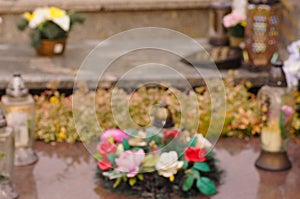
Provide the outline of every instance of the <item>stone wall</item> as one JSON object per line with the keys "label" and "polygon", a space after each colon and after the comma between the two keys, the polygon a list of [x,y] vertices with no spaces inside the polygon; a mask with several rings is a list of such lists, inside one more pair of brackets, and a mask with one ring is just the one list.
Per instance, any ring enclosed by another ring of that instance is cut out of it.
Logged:
{"label": "stone wall", "polygon": [[114,34],[133,28],[151,26],[168,28],[176,30],[195,38],[203,37],[207,37],[208,31],[208,21],[209,11],[208,6],[211,1],[207,0],[99,0],[87,0],[83,1],[77,0],[50,0],[46,1],[36,0],[24,0],[16,1],[0,0],[0,15],[4,21],[0,28],[0,41],[13,41],[17,39],[20,41],[28,41],[28,34],[19,32],[15,25],[21,13],[32,10],[37,7],[51,5],[66,9],[71,9],[85,13],[87,18],[84,25],[74,26],[74,30],[70,33],[70,40],[76,41],[86,39],[104,39]]}

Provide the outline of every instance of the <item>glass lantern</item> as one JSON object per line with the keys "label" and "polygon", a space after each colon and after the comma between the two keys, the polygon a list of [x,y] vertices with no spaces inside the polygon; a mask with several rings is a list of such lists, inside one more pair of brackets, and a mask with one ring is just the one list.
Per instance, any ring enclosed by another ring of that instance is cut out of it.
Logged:
{"label": "glass lantern", "polygon": [[15,162],[14,160],[16,166],[22,166],[31,164],[37,161],[38,158],[33,148],[34,135],[35,119],[35,107],[33,97],[28,93],[28,89],[26,88],[23,80],[19,74],[15,74],[10,81],[6,90],[6,95],[2,97],[2,101],[3,107],[7,117],[7,122],[9,126],[13,127],[15,135]]}
{"label": "glass lantern", "polygon": [[246,49],[248,54],[246,62],[254,69],[264,69],[269,65],[274,53],[278,51],[279,22],[280,10],[280,5],[279,0],[248,0],[247,19],[247,25],[245,31],[245,37]]}
{"label": "glass lantern", "polygon": [[6,119],[5,118],[3,113],[1,109],[0,110],[0,198],[3,199],[10,199],[15,198],[19,195],[18,194],[15,189],[11,182],[12,175],[13,171],[14,161],[14,139],[13,130],[11,127],[7,127]]}
{"label": "glass lantern", "polygon": [[272,64],[267,85],[262,87],[258,94],[258,100],[261,123],[261,152],[260,156],[256,162],[256,166],[262,169],[274,171],[286,170],[291,168],[291,164],[289,160],[286,152],[289,135],[289,131],[291,127],[294,112],[294,102],[292,93],[287,88],[287,84],[285,76],[282,68],[283,64],[279,61]]}

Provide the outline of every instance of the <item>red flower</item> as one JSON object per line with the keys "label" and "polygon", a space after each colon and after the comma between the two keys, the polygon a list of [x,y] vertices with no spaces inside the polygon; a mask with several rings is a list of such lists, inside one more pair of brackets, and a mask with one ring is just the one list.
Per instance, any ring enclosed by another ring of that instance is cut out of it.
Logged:
{"label": "red flower", "polygon": [[111,168],[112,167],[112,163],[108,161],[98,161],[98,167],[102,170],[107,170]]}
{"label": "red flower", "polygon": [[109,141],[105,141],[101,142],[98,146],[98,148],[97,148],[99,153],[101,154],[103,158],[105,158],[107,154],[112,154],[116,153],[116,145],[112,143]]}
{"label": "red flower", "polygon": [[191,162],[202,162],[206,160],[205,154],[206,156],[206,151],[203,147],[203,149],[192,147],[188,147],[186,151],[185,150],[184,158],[186,161]]}
{"label": "red flower", "polygon": [[179,133],[179,131],[175,129],[168,129],[170,130],[166,130],[164,131],[163,142],[165,143],[169,142],[176,137]]}

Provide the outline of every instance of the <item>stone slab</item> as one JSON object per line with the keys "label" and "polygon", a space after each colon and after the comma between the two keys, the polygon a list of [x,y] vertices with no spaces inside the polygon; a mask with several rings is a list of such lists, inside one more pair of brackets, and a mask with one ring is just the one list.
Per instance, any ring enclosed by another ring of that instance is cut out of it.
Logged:
{"label": "stone slab", "polygon": [[[40,160],[34,165],[22,167],[16,167],[14,171],[14,183],[20,194],[20,199],[80,199],[84,198],[93,199],[124,199],[128,198],[137,199],[138,197],[129,196],[124,193],[119,193],[103,188],[102,183],[95,179],[96,166],[96,162],[80,142],[73,145],[59,143],[54,146],[40,142],[36,142],[35,147]],[[220,139],[216,145],[215,151],[219,166],[224,172],[221,185],[217,187],[218,193],[210,198],[213,199],[231,199],[235,198],[252,199],[268,199],[283,198],[294,199],[299,198],[300,174],[300,145],[291,142],[288,148],[288,154],[293,166],[291,170],[284,172],[271,172],[259,170],[255,168],[254,163],[259,155],[259,139],[241,140],[228,138],[226,139]]]}
{"label": "stone slab", "polygon": [[[7,85],[8,79],[15,73],[21,73],[30,89],[45,89],[51,80],[58,82],[58,88],[68,89],[72,89],[74,85],[74,81],[78,70],[82,63],[92,50],[101,41],[90,41],[86,40],[81,42],[69,42],[64,56],[50,57],[45,57],[37,56],[34,50],[26,43],[21,42],[17,43],[4,43],[0,44],[0,89],[4,89]],[[193,67],[180,61],[182,58],[171,53],[148,49],[128,53],[124,56],[120,57],[109,65],[109,69],[107,69],[103,75],[99,86],[106,87],[113,85],[129,71],[138,66],[150,63],[157,63],[153,66],[163,64],[177,71],[194,87],[204,85],[203,78]],[[104,67],[96,64],[104,62],[109,59],[114,58],[118,53],[118,49],[125,48],[138,43],[139,41],[133,39],[129,41],[122,41],[116,46],[105,43],[107,47],[105,53],[96,54],[91,60],[95,65],[94,71],[86,71],[86,79],[90,87],[94,88],[98,83],[99,74],[97,75],[98,67]],[[133,75],[129,77],[124,85],[128,87],[135,86],[146,81],[152,81],[167,82],[172,85],[177,87],[186,88],[185,80],[181,81],[178,75],[167,74],[162,70],[158,69],[157,71],[150,73],[145,73]],[[236,81],[249,80],[255,87],[259,87],[263,85],[268,75],[266,72],[250,72],[244,68],[236,69]],[[186,44],[173,38],[161,38],[160,43],[164,43],[172,48],[179,48],[184,49],[187,55],[194,52]],[[216,78],[218,74],[209,69],[200,69],[211,79]],[[198,42],[205,47],[209,47],[206,39],[199,39]],[[228,70],[221,70],[220,73],[224,79],[228,75]]]}

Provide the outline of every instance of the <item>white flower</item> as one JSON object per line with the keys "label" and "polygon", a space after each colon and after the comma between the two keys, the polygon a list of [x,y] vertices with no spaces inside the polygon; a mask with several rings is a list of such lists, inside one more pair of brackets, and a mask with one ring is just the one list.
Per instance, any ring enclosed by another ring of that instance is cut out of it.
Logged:
{"label": "white flower", "polygon": [[300,40],[299,40],[295,42],[294,42],[287,47],[289,48],[287,48],[292,57],[296,59],[299,59],[300,57],[299,58],[300,52]]}
{"label": "white flower", "polygon": [[158,170],[158,174],[167,178],[169,178],[177,173],[178,170],[183,167],[183,163],[182,161],[178,161],[178,156],[176,152],[174,151],[169,151],[171,152],[162,153],[156,165],[156,169]]}
{"label": "white flower", "polygon": [[50,18],[50,12],[48,8],[38,8],[34,11],[33,16],[34,16],[32,20],[30,21],[29,26],[29,27],[33,29],[37,27],[42,23],[46,21]]}
{"label": "white flower", "polygon": [[298,78],[300,78],[300,60],[298,59],[293,58],[295,57],[290,57],[289,59],[284,62],[283,70],[284,70],[287,80],[288,85],[289,87],[293,87],[297,86],[298,82]]}
{"label": "white flower", "polygon": [[208,149],[213,146],[212,145],[206,138],[204,138],[202,134],[198,134],[194,136],[198,137],[197,138],[197,142],[196,147],[201,149],[203,148]]}
{"label": "white flower", "polygon": [[246,16],[247,0],[233,0],[232,6],[233,8],[233,12],[236,12],[240,14],[241,15]]}
{"label": "white flower", "polygon": [[67,15],[64,16],[59,18],[56,18],[52,19],[52,21],[62,28],[64,31],[68,32],[70,28],[70,17]]}

